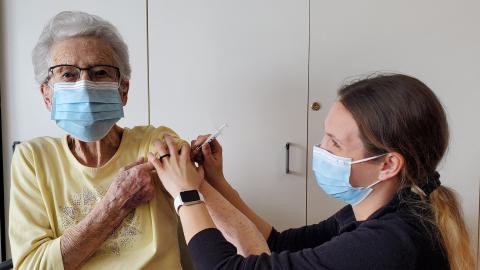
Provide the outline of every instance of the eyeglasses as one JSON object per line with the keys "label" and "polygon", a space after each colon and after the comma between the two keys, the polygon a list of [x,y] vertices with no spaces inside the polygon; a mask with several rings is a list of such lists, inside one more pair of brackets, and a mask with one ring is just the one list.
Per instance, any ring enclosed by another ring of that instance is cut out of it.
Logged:
{"label": "eyeglasses", "polygon": [[120,76],[120,72],[119,68],[114,66],[108,65],[97,65],[86,68],[81,68],[74,65],[70,65],[65,64],[53,66],[49,68],[49,73],[48,77],[46,81],[50,81],[50,83],[67,82],[76,82],[80,79],[82,70],[87,72],[91,81],[98,82],[115,82],[119,80]]}

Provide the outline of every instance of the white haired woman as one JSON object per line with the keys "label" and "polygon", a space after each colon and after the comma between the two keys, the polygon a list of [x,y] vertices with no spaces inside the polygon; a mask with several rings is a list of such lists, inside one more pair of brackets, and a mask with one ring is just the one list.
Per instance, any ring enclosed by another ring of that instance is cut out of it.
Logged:
{"label": "white haired woman", "polygon": [[165,127],[139,126],[131,129],[118,127],[116,123],[123,115],[123,107],[127,102],[129,86],[130,70],[127,46],[114,26],[100,17],[81,12],[60,12],[46,25],[33,52],[33,62],[36,79],[39,83],[45,104],[56,124],[68,134],[61,138],[41,137],[23,143],[17,147],[12,162],[10,209],[10,225],[9,232],[15,269],[117,269],[127,267],[131,269],[182,269],[181,243],[177,238],[178,220],[172,205],[172,200],[153,177],[153,166],[144,160],[154,139],[161,139],[166,134],[173,136],[178,144],[183,143],[173,131]]}

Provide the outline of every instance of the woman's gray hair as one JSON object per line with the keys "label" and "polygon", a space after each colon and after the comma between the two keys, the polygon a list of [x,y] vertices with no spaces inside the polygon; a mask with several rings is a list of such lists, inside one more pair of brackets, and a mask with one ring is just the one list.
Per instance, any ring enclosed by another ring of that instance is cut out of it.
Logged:
{"label": "woman's gray hair", "polygon": [[48,76],[48,70],[51,64],[51,60],[50,51],[52,47],[56,42],[71,38],[84,36],[93,37],[97,37],[107,42],[112,47],[114,64],[119,67],[122,79],[127,80],[130,78],[131,70],[129,60],[128,47],[114,25],[98,16],[89,14],[84,12],[72,11],[65,11],[59,13],[55,16],[46,24],[32,53],[32,60],[34,68],[35,78],[40,84],[44,83]]}

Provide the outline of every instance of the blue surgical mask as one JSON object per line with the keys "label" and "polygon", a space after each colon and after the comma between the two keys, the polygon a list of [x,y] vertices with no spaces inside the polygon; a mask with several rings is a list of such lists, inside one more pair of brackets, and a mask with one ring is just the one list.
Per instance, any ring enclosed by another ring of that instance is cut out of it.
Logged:
{"label": "blue surgical mask", "polygon": [[384,154],[354,161],[350,158],[337,156],[318,146],[314,146],[313,151],[313,157],[312,166],[317,183],[327,194],[348,204],[355,205],[362,201],[373,191],[372,187],[383,180],[379,180],[366,187],[353,187],[350,182],[351,165],[375,159],[387,154]]}
{"label": "blue surgical mask", "polygon": [[54,84],[54,90],[52,104],[51,119],[56,121],[57,125],[73,137],[82,141],[89,142],[97,141],[106,136],[115,123],[124,116],[123,109],[123,104],[120,96],[117,82],[94,82],[82,80],[77,82],[71,83],[62,82]]}

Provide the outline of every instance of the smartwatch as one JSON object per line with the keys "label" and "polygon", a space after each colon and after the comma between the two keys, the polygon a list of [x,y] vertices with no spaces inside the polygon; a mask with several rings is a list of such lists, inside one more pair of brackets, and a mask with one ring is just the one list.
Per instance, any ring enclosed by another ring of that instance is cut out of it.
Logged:
{"label": "smartwatch", "polygon": [[197,190],[190,190],[186,191],[182,191],[174,200],[174,207],[178,215],[179,208],[184,205],[191,205],[200,203],[205,201],[204,200],[203,195]]}

